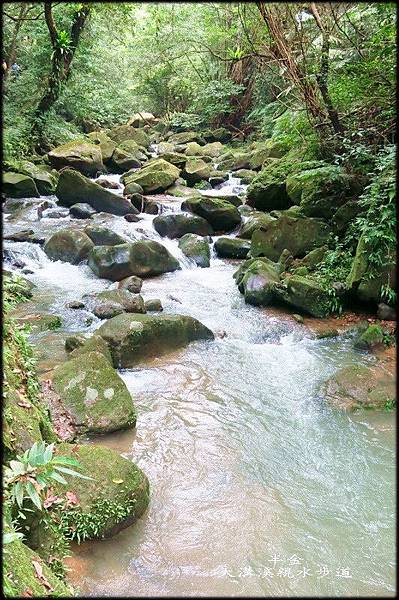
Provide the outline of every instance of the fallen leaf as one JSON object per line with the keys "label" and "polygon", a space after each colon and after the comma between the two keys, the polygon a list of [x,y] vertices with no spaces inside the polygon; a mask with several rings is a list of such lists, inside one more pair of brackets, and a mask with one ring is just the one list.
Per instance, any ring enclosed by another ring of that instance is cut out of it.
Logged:
{"label": "fallen leaf", "polygon": [[19,406],[25,408],[30,408],[33,406],[30,404],[22,401],[17,403],[18,405]]}
{"label": "fallen leaf", "polygon": [[29,588],[27,588],[22,592],[21,597],[32,597],[33,595],[33,593],[31,589]]}
{"label": "fallen leaf", "polygon": [[38,561],[32,560],[32,563],[35,569],[37,577],[40,579],[44,578],[43,577],[43,571],[42,566]]}
{"label": "fallen leaf", "polygon": [[79,503],[77,496],[72,492],[68,491],[66,492],[67,504],[68,505],[78,505]]}
{"label": "fallen leaf", "polygon": [[112,479],[113,483],[118,484],[124,483],[122,482],[125,480],[119,479],[113,479],[113,481]]}

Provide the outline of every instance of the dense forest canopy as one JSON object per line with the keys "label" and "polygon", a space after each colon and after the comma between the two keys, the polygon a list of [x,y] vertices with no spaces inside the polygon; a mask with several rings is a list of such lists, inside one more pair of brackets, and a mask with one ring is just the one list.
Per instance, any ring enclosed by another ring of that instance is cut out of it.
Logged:
{"label": "dense forest canopy", "polygon": [[[314,143],[326,142],[330,133],[341,133],[344,138],[377,143],[392,141],[394,133],[395,45],[395,5],[391,3],[259,3],[48,3],[55,28],[53,41],[43,3],[13,3],[4,4],[4,55],[9,67],[16,61],[21,69],[17,80],[6,79],[5,123],[6,129],[5,150],[8,157],[29,151],[31,129],[41,100],[46,91],[57,52],[71,60],[70,72],[59,80],[60,87],[54,102],[49,108],[44,129],[44,138],[49,145],[66,140],[79,130],[121,123],[138,110],[147,110],[176,124],[209,126],[224,123],[245,133],[255,130],[266,136],[282,134],[296,140],[314,138]],[[74,19],[84,11],[78,38],[72,40]]]}

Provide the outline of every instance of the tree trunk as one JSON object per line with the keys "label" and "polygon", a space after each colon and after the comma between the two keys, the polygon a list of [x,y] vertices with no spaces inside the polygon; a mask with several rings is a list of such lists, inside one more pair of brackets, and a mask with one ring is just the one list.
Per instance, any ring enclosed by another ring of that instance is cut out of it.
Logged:
{"label": "tree trunk", "polygon": [[48,86],[37,107],[35,112],[32,130],[33,135],[38,138],[39,144],[46,115],[58,99],[60,95],[62,84],[66,82],[70,76],[71,64],[79,42],[80,37],[90,11],[89,5],[84,5],[75,12],[73,19],[70,36],[71,43],[68,48],[63,48],[59,43],[59,33],[56,26],[52,12],[52,2],[45,2],[44,5],[46,23],[48,28],[53,50],[51,61],[51,71],[48,82]]}
{"label": "tree trunk", "polygon": [[10,44],[7,53],[6,57],[7,63],[7,70],[4,74],[4,82],[5,82],[10,72],[11,66],[16,60],[16,49],[19,32],[24,21],[26,15],[29,10],[29,4],[22,4],[19,14],[15,22],[14,28]]}

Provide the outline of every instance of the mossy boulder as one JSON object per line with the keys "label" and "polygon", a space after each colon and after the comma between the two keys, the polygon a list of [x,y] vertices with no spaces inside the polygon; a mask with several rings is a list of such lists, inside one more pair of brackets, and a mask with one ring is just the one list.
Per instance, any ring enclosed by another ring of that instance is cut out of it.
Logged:
{"label": "mossy boulder", "polygon": [[130,368],[148,357],[159,356],[186,345],[192,341],[203,339],[214,339],[213,333],[201,323],[192,317],[181,315],[161,315],[157,316],[147,315],[134,315],[125,313],[117,316],[105,322],[97,331],[105,340],[108,344],[113,358],[113,363],[116,368]]}
{"label": "mossy boulder", "polygon": [[234,176],[239,178],[243,184],[250,184],[257,175],[257,172],[253,170],[247,169],[238,169],[234,174]]}
{"label": "mossy boulder", "polygon": [[396,256],[393,254],[387,258],[387,264],[376,271],[372,269],[369,259],[370,251],[366,242],[366,237],[363,233],[359,240],[351,268],[346,281],[346,286],[355,297],[363,303],[375,305],[380,302],[382,286],[388,284],[394,289],[396,284]]}
{"label": "mossy boulder", "polygon": [[168,137],[168,142],[173,144],[180,145],[187,144],[191,142],[197,142],[201,145],[205,145],[205,141],[202,136],[198,132],[192,131],[188,131],[184,132],[178,133],[173,134]]}
{"label": "mossy boulder", "polygon": [[272,222],[276,219],[269,214],[259,211],[252,211],[248,216],[242,224],[238,232],[238,236],[243,239],[251,239],[253,232],[259,229],[266,228]]}
{"label": "mossy boulder", "polygon": [[51,165],[58,170],[67,167],[71,167],[85,175],[94,176],[99,172],[104,172],[104,167],[101,150],[99,146],[83,139],[81,140],[73,140],[55,148],[48,153],[48,158]]}
{"label": "mossy boulder", "polygon": [[279,286],[276,290],[277,297],[287,304],[303,311],[311,316],[320,318],[328,316],[331,312],[330,301],[330,297],[325,289],[316,281],[310,278],[296,275],[287,278],[283,281],[283,285]]}
{"label": "mossy boulder", "polygon": [[145,310],[149,312],[159,312],[163,311],[161,300],[159,299],[153,298],[155,299],[149,299],[145,301]]}
{"label": "mossy boulder", "polygon": [[163,141],[158,144],[157,154],[160,156],[166,153],[174,153],[175,151],[176,144],[175,144],[168,142]]}
{"label": "mossy boulder", "polygon": [[112,157],[114,151],[117,145],[105,132],[95,131],[88,134],[88,138],[89,137],[93,144],[99,145],[101,151],[103,163],[108,163]]}
{"label": "mossy boulder", "polygon": [[44,441],[43,434],[45,434],[50,426],[46,418],[44,411],[27,399],[16,389],[11,388],[4,391],[3,399],[4,413],[3,430],[3,440],[5,452],[13,456],[24,452],[32,446],[36,442]]}
{"label": "mossy boulder", "polygon": [[36,313],[36,312],[32,314],[31,313],[21,316],[16,316],[16,321],[20,324],[25,324],[29,325],[30,331],[33,333],[37,333],[52,330],[56,330],[62,326],[62,318],[58,315],[54,314],[42,313]]}
{"label": "mossy boulder", "polygon": [[146,125],[155,125],[160,121],[151,113],[142,111],[134,114],[133,116],[128,119],[127,124],[128,125],[136,128],[145,126]]}
{"label": "mossy boulder", "polygon": [[56,190],[56,195],[62,205],[69,207],[79,202],[88,204],[93,207],[96,211],[119,215],[123,215],[131,213],[136,214],[138,213],[137,209],[126,199],[102,187],[84,176],[73,169],[65,169],[60,174]]}
{"label": "mossy boulder", "polygon": [[183,184],[178,181],[176,181],[172,186],[167,189],[167,194],[173,196],[180,198],[192,197],[196,196],[197,197],[201,197],[201,193],[197,190],[195,188],[191,188]]}
{"label": "mossy boulder", "polygon": [[209,190],[204,190],[201,195],[206,198],[210,198],[227,202],[237,207],[241,206],[243,201],[242,197],[236,194],[227,194],[219,195],[215,194],[215,190]]}
{"label": "mossy boulder", "polygon": [[6,196],[13,198],[22,198],[39,197],[40,195],[34,180],[30,177],[21,173],[9,172],[4,172],[2,178],[3,186],[3,190]]}
{"label": "mossy boulder", "polygon": [[136,420],[136,414],[132,398],[123,381],[102,353],[93,351],[75,357],[56,367],[53,373],[53,387],[71,416],[75,427],[81,433],[104,433],[135,426]]}
{"label": "mossy boulder", "polygon": [[381,326],[377,324],[374,324],[367,327],[367,329],[358,336],[354,343],[355,348],[366,350],[370,350],[383,344],[384,336],[384,331]]}
{"label": "mossy boulder", "polygon": [[324,245],[311,251],[304,256],[300,261],[300,265],[307,268],[309,270],[314,270],[323,260],[328,250],[328,246]]}
{"label": "mossy boulder", "polygon": [[213,234],[213,229],[206,219],[196,215],[176,214],[158,215],[153,221],[154,229],[162,236],[166,236],[170,238],[179,238],[185,234],[190,233],[205,236]]}
{"label": "mossy boulder", "polygon": [[214,230],[223,232],[232,230],[236,226],[241,223],[241,215],[235,206],[225,200],[202,196],[199,198],[189,198],[184,201],[181,206],[182,210],[187,210],[205,219],[210,223]]}
{"label": "mossy boulder", "polygon": [[128,277],[118,282],[118,289],[126,289],[132,293],[136,294],[140,293],[143,284],[143,280],[139,277],[133,275],[133,276]]}
{"label": "mossy boulder", "polygon": [[89,266],[98,277],[109,279],[112,281],[119,281],[131,275],[146,277],[176,270],[180,268],[178,261],[174,258],[164,246],[156,241],[144,240],[130,243],[113,246],[97,246],[92,249],[89,255]]}
{"label": "mossy boulder", "polygon": [[289,208],[292,202],[286,190],[286,186],[287,166],[280,164],[280,160],[276,160],[263,169],[252,181],[249,185],[247,191],[247,204],[259,210],[270,212],[275,209],[281,210]]}
{"label": "mossy boulder", "polygon": [[192,233],[188,233],[179,239],[179,247],[186,256],[194,260],[197,265],[202,268],[210,267],[210,249],[208,241],[200,236]]}
{"label": "mossy boulder", "polygon": [[380,366],[351,365],[340,370],[326,381],[322,387],[322,391],[327,402],[333,406],[341,409],[353,411],[360,408],[381,410],[393,407],[396,403],[396,384],[394,374]]}
{"label": "mossy boulder", "polygon": [[275,300],[275,289],[280,280],[279,266],[266,258],[260,258],[247,260],[234,275],[240,292],[244,295],[245,302],[253,305],[262,306],[268,306]]}
{"label": "mossy boulder", "polygon": [[125,171],[132,168],[139,168],[143,162],[147,161],[147,156],[140,147],[134,140],[127,140],[116,147],[112,155],[111,163],[112,167],[118,171]]}
{"label": "mossy boulder", "polygon": [[273,260],[277,260],[284,249],[289,250],[294,257],[302,257],[310,251],[317,247],[324,245],[327,241],[331,232],[330,228],[322,219],[293,217],[284,215],[279,218],[271,222],[267,225],[263,225],[261,229],[257,229],[253,232],[251,240],[251,255],[254,257],[261,256],[265,256]]}
{"label": "mossy boulder", "polygon": [[231,132],[227,128],[222,127],[211,130],[209,130],[203,133],[203,138],[208,142],[213,142],[217,141],[223,144],[227,143],[231,140],[232,136]]}
{"label": "mossy boulder", "polygon": [[84,231],[86,234],[92,241],[95,246],[110,246],[127,243],[127,240],[125,238],[106,227],[95,225],[89,225],[85,227]]}
{"label": "mossy boulder", "polygon": [[145,194],[158,193],[164,191],[172,185],[180,175],[180,170],[174,165],[161,158],[153,161],[149,162],[140,169],[130,175],[124,181],[125,186],[127,186],[133,182],[139,184],[142,188]]}
{"label": "mossy boulder", "polygon": [[67,229],[58,231],[51,235],[44,245],[44,251],[51,260],[55,261],[59,260],[73,264],[77,264],[84,260],[88,257],[90,251],[94,246],[92,240],[82,231],[71,229]]}
{"label": "mossy boulder", "polygon": [[346,231],[348,226],[362,210],[362,208],[356,200],[349,200],[344,204],[337,209],[331,221],[331,224],[334,231],[339,235]]}
{"label": "mossy boulder", "polygon": [[[112,366],[112,358],[107,344],[101,336],[95,334],[88,338],[83,336],[78,342],[75,335],[75,341],[73,347],[70,352],[70,358],[74,358],[93,352],[102,354],[109,364]],[[70,340],[72,338],[67,338],[65,342],[65,346],[67,350],[67,340]],[[72,346],[71,341],[69,341],[70,347]]]}
{"label": "mossy boulder", "polygon": [[94,312],[99,318],[108,318],[103,310],[108,307],[118,308],[118,312],[109,316],[113,316],[122,312],[139,313],[145,313],[144,300],[140,294],[134,294],[125,289],[113,289],[83,296],[88,308]]}
{"label": "mossy boulder", "polygon": [[337,208],[344,203],[351,192],[351,186],[352,178],[344,173],[340,167],[332,165],[327,165],[318,168],[305,170],[295,173],[290,174],[286,180],[286,190],[292,202],[300,205],[302,213],[311,217],[331,218]]}
{"label": "mossy boulder", "polygon": [[162,158],[168,162],[174,165],[180,169],[183,169],[185,165],[187,160],[187,156],[184,154],[176,152],[166,152],[162,154]]}
{"label": "mossy boulder", "polygon": [[[58,577],[54,573],[45,563],[40,556],[21,541],[18,539],[4,546],[3,555],[3,583],[6,596],[18,598],[23,597],[72,597],[73,593],[72,589]],[[34,563],[38,563],[42,570],[43,578],[38,578]],[[7,589],[5,586],[7,580]]]}
{"label": "mossy boulder", "polygon": [[[87,539],[110,537],[133,523],[144,513],[149,503],[150,491],[148,479],[144,473],[132,462],[122,457],[114,450],[110,448],[88,444],[77,445],[63,443],[57,446],[57,453],[61,456],[74,457],[82,466],[81,472],[93,480],[87,480],[65,475],[67,482],[67,489],[77,496],[78,503],[75,508],[64,514],[63,522],[66,529],[68,537],[80,541]],[[55,492],[61,495],[65,492],[65,487],[58,483],[55,487]]]}
{"label": "mossy boulder", "polygon": [[23,174],[27,175],[33,179],[35,183],[40,195],[50,195],[54,194],[58,178],[58,174],[48,166],[39,164],[34,164],[33,162],[25,161],[20,162],[19,172]]}
{"label": "mossy boulder", "polygon": [[141,128],[135,128],[128,125],[121,125],[105,131],[108,137],[119,145],[127,141],[134,141],[138,145],[147,148],[150,144],[150,139],[147,133]]}
{"label": "mossy boulder", "polygon": [[232,258],[241,259],[246,258],[251,246],[250,241],[244,239],[228,237],[221,237],[216,240],[214,246],[215,250],[218,256],[222,258]]}
{"label": "mossy boulder", "polygon": [[71,206],[69,211],[71,216],[78,219],[91,219],[92,217],[97,211],[88,204],[86,203],[76,203]]}
{"label": "mossy boulder", "polygon": [[203,158],[196,158],[192,157],[187,160],[184,168],[182,172],[182,177],[186,180],[189,185],[193,185],[202,181],[203,180],[208,180],[210,176],[210,168],[209,164],[204,161]]}

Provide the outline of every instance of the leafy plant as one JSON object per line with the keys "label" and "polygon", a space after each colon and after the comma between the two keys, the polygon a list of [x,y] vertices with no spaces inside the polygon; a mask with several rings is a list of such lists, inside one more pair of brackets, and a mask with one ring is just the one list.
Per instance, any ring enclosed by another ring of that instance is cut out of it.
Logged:
{"label": "leafy plant", "polygon": [[54,455],[54,443],[48,445],[44,442],[39,443],[35,442],[32,447],[25,452],[22,456],[18,455],[16,460],[11,460],[8,467],[6,467],[4,472],[5,488],[7,494],[13,503],[16,503],[19,508],[22,508],[25,499],[29,499],[41,511],[43,507],[44,495],[45,490],[55,481],[59,483],[66,484],[67,482],[61,473],[63,473],[86,479],[92,479],[70,468],[72,466],[77,468],[81,467],[80,463],[74,458],[59,456]]}

